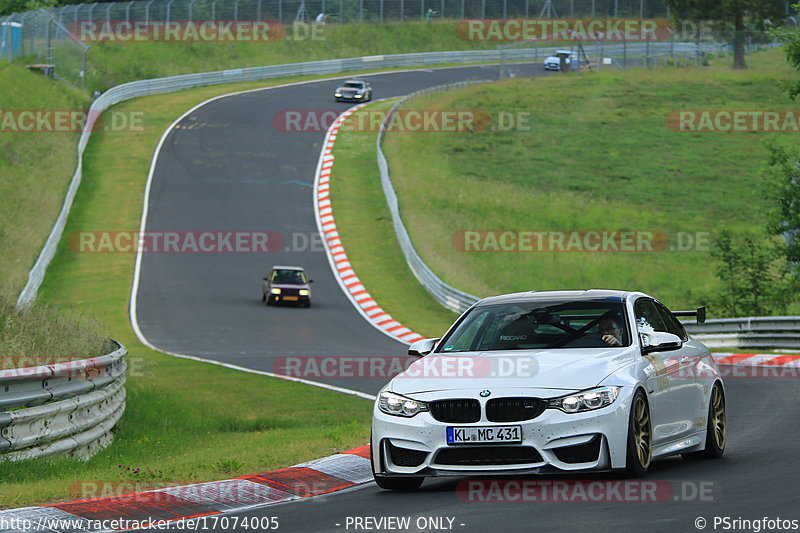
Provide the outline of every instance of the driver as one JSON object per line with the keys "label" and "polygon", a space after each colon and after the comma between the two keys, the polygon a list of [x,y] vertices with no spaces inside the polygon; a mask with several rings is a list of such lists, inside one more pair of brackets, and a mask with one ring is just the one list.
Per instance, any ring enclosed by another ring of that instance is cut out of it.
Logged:
{"label": "driver", "polygon": [[622,328],[617,318],[612,316],[606,316],[599,322],[599,332],[603,341],[610,346],[622,346]]}

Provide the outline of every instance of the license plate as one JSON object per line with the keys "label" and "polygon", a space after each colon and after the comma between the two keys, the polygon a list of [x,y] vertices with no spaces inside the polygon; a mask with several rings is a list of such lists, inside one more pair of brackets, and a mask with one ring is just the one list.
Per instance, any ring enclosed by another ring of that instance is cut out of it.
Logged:
{"label": "license plate", "polygon": [[447,440],[448,444],[498,443],[522,443],[521,426],[491,426],[489,427],[447,427]]}
{"label": "license plate", "polygon": [[282,298],[286,301],[298,301],[298,297],[296,296],[285,296]]}

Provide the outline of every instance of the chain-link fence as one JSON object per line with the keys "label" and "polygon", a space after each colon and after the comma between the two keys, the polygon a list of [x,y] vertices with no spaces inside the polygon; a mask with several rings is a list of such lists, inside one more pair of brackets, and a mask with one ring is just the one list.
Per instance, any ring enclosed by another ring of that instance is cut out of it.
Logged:
{"label": "chain-link fence", "polygon": [[419,20],[432,16],[449,19],[533,17],[557,18],[604,17],[624,17],[643,18],[670,17],[669,9],[662,0],[136,0],[129,2],[110,2],[73,4],[47,10],[63,25],[79,21],[110,21],[114,20],[156,22],[164,22],[185,20],[238,21],[273,20],[286,24],[315,17],[320,13],[325,13],[329,20],[337,20],[341,22]]}
{"label": "chain-link fence", "polygon": [[84,89],[89,46],[77,40],[66,28],[52,10],[38,10],[0,18],[0,56],[9,61],[23,58],[35,68],[42,70],[46,75],[51,75],[65,80]]}

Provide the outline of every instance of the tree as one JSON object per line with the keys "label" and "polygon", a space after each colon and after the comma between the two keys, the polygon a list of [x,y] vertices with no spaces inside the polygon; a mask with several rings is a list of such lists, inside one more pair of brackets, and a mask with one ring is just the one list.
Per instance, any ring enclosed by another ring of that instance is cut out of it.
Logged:
{"label": "tree", "polygon": [[[776,37],[783,43],[787,61],[798,70],[800,70],[800,34],[796,29],[784,27],[771,32]],[[791,98],[796,99],[800,93],[800,83],[796,83],[791,87],[789,87],[789,93]],[[800,1],[792,6],[796,13],[800,9]]]}
{"label": "tree", "polygon": [[730,230],[722,230],[717,238],[711,254],[718,262],[714,273],[724,284],[713,298],[722,316],[768,316],[775,312],[785,313],[788,306],[794,299],[795,280],[783,255],[783,246],[773,238],[769,236],[755,234],[735,235]]}
{"label": "tree", "polygon": [[0,16],[9,15],[15,13],[19,13],[53,7],[58,4],[57,0],[0,0]]}
{"label": "tree", "polygon": [[772,234],[784,238],[786,242],[786,257],[789,262],[796,265],[800,262],[800,150],[796,149],[788,150],[781,146],[769,145],[770,155],[768,165],[762,174],[766,181],[767,194],[773,206],[768,214],[768,231]]}
{"label": "tree", "polygon": [[785,2],[781,0],[666,0],[666,4],[676,13],[676,18],[695,21],[704,20],[716,21],[732,28],[733,32],[733,43],[734,59],[733,68],[746,68],[745,58],[746,24],[748,20],[758,29],[764,29],[768,21],[777,22],[785,17]]}

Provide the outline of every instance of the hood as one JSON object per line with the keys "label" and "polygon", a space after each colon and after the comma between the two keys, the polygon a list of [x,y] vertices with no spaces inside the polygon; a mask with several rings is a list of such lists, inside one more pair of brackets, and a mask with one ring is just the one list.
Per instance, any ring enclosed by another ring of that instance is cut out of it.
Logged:
{"label": "hood", "polygon": [[634,348],[588,349],[522,350],[482,352],[468,352],[453,354],[431,354],[416,361],[405,371],[395,377],[388,385],[388,389],[399,394],[406,394],[452,390],[510,389],[528,388],[573,391],[587,389],[598,385],[604,378],[633,362]]}
{"label": "hood", "polygon": [[356,88],[352,87],[340,87],[336,89],[336,92],[345,93],[359,93],[363,92],[363,89]]}

